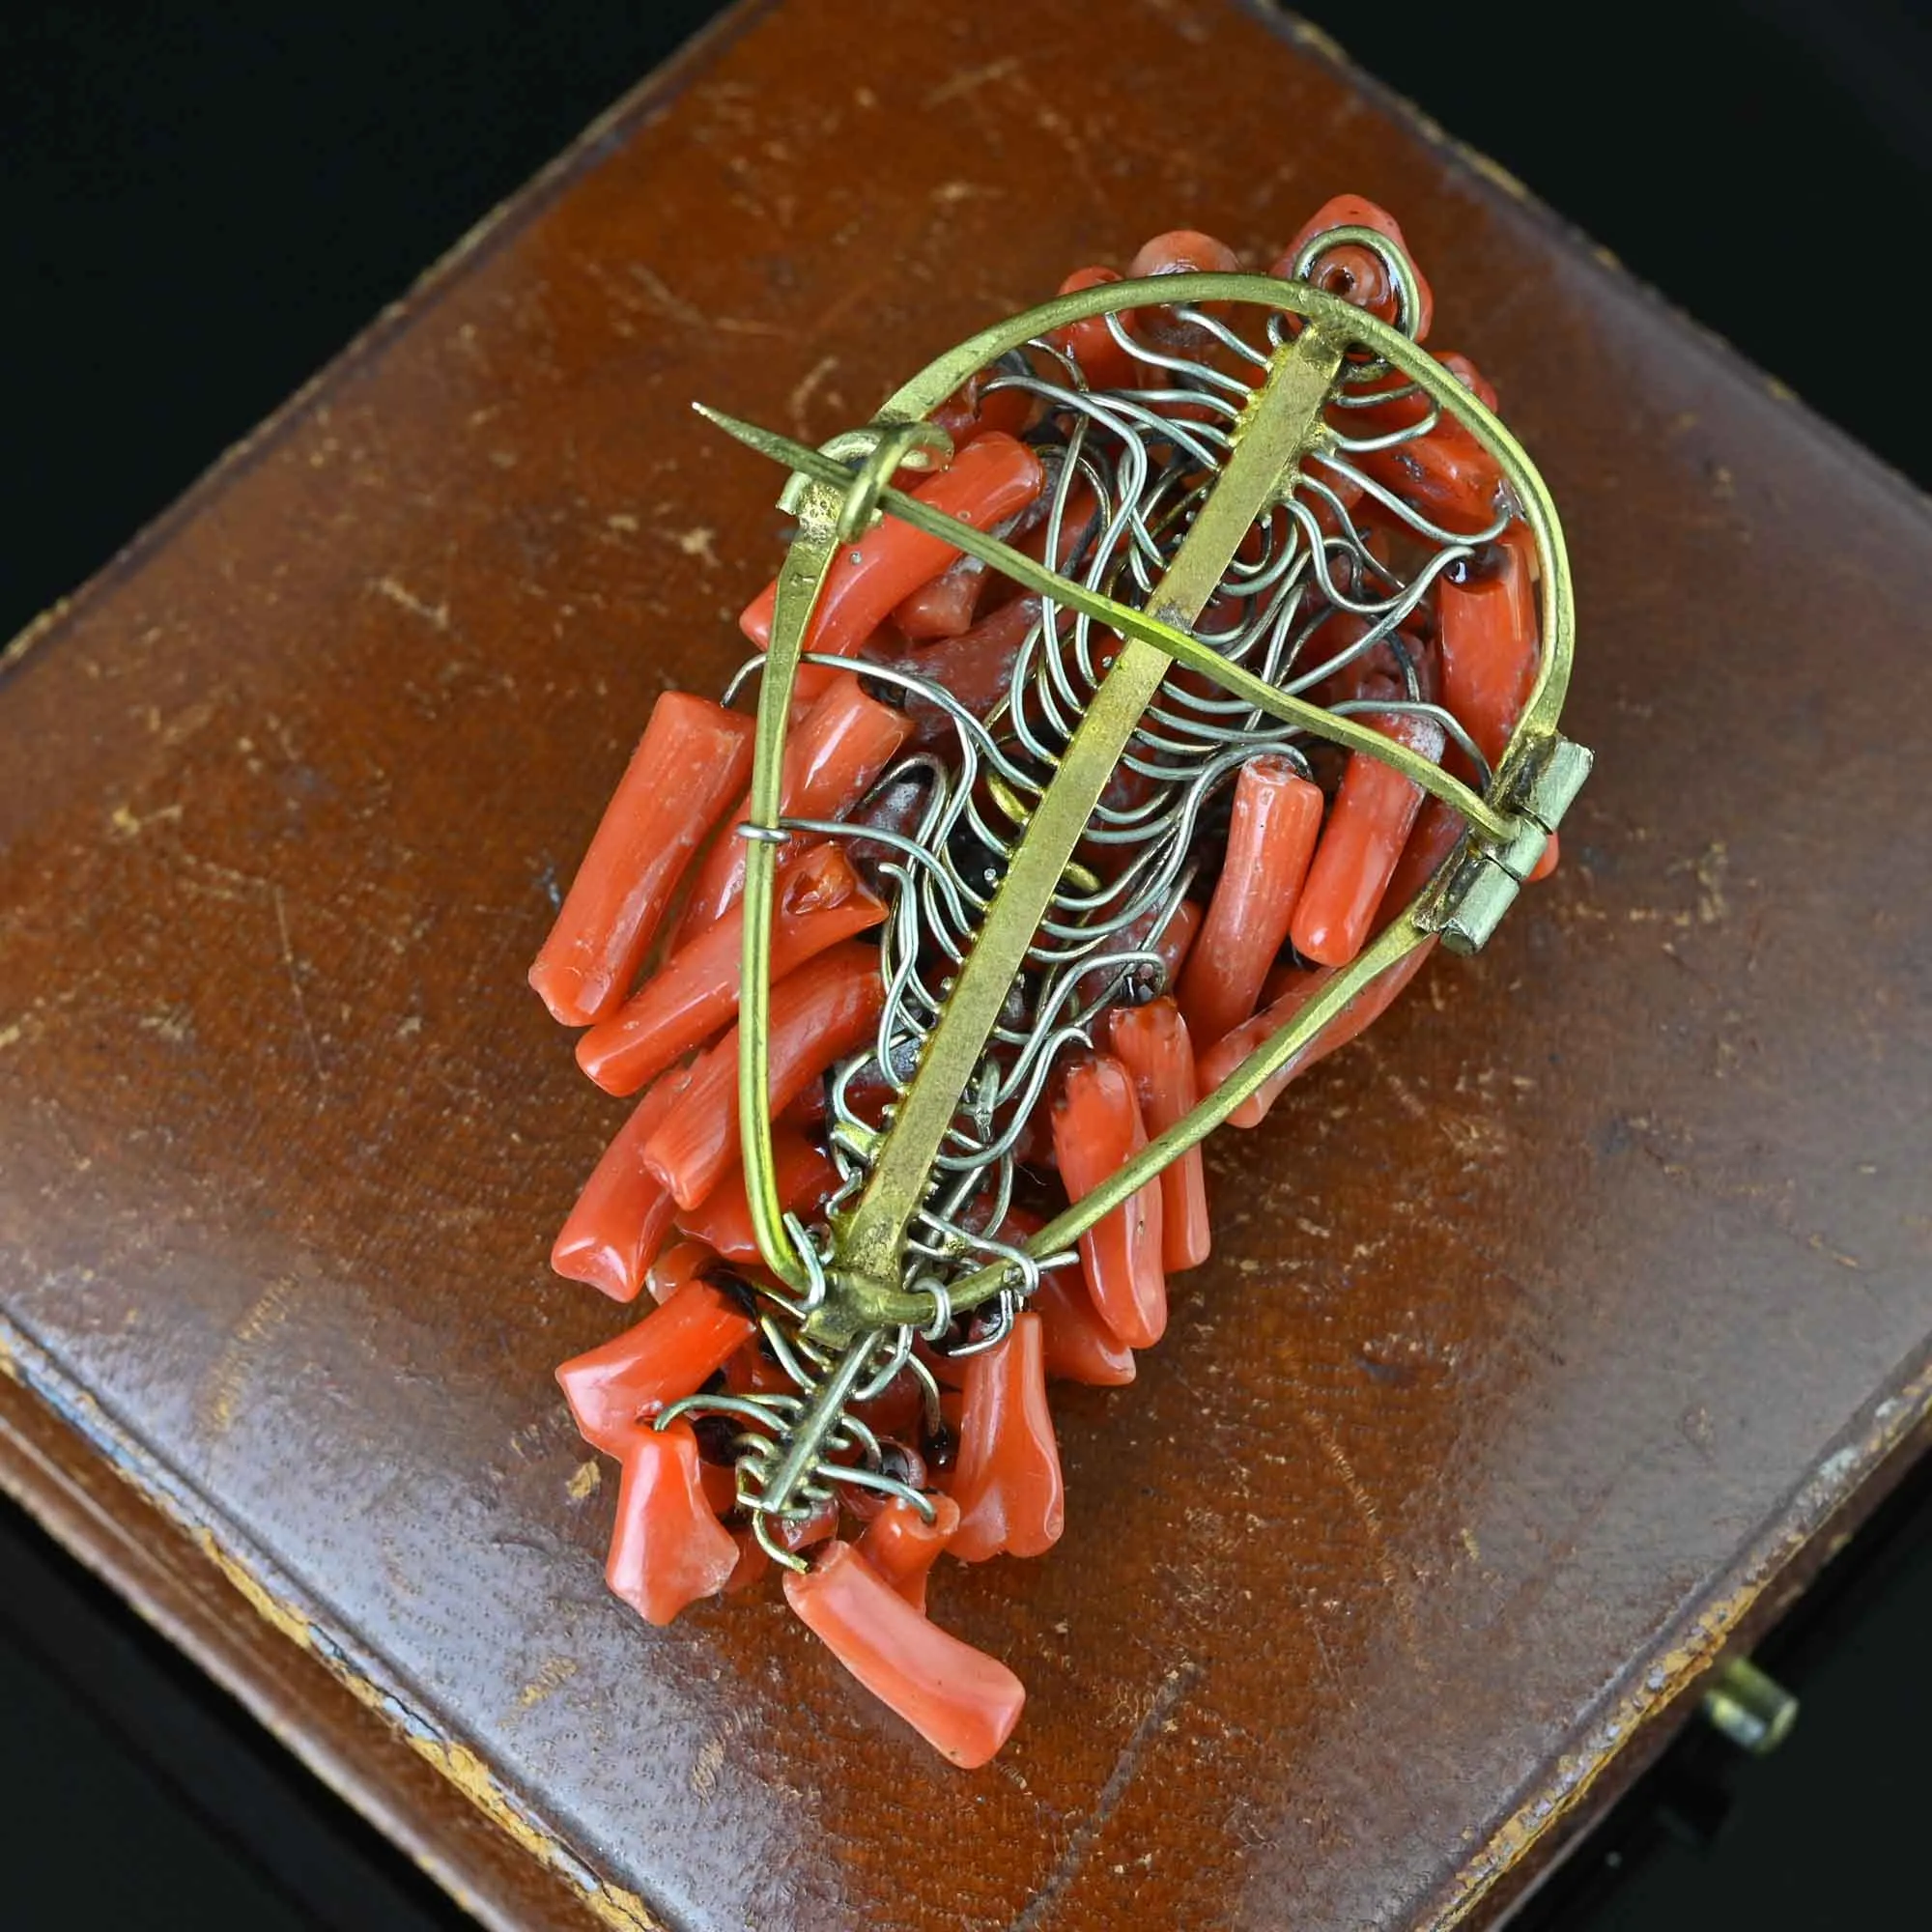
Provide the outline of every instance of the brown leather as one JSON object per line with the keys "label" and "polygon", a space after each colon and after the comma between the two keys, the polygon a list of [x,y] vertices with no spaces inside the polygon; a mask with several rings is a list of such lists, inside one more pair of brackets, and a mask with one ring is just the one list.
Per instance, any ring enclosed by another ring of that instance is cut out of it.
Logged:
{"label": "brown leather", "polygon": [[[1919,500],[1522,198],[1279,21],[1235,9],[792,0],[747,15],[653,81],[11,658],[0,699],[0,1330],[13,1371],[130,1484],[126,1523],[172,1518],[152,1557],[205,1603],[210,1549],[239,1585],[228,1613],[306,1636],[210,1661],[335,1758],[373,1808],[433,1807],[312,1684],[319,1658],[554,1867],[480,1886],[496,1923],[569,1924],[580,1892],[611,1923],[781,1927],[1415,1926],[1491,1911],[1654,1743],[1702,1673],[1868,1497],[1927,1406],[1928,792],[1932,534]],[[605,1595],[599,1571],[615,1484],[574,1440],[550,1371],[625,1318],[545,1269],[545,1245],[615,1119],[522,980],[554,901],[659,687],[716,688],[739,654],[729,618],[775,558],[775,475],[689,415],[694,395],[817,440],[854,421],[929,354],[1163,227],[1202,225],[1265,261],[1323,197],[1346,186],[1397,209],[1439,296],[1438,343],[1476,355],[1564,505],[1583,615],[1572,728],[1601,762],[1564,835],[1565,864],[1475,963],[1437,960],[1392,1017],[1210,1156],[1219,1245],[1131,1388],[1060,1397],[1069,1528],[1046,1559],[941,1570],[936,1613],[1028,1679],[1029,1710],[997,1769],[955,1774],[855,1689],[772,1597],[709,1605],[656,1632]]]}

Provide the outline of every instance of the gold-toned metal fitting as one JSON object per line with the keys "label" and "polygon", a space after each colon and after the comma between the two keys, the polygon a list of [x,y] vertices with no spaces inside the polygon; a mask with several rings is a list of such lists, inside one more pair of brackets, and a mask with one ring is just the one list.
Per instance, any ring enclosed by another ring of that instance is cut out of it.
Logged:
{"label": "gold-toned metal fitting", "polygon": [[1558,734],[1552,734],[1539,744],[1523,766],[1523,777],[1519,785],[1520,810],[1549,833],[1556,831],[1592,769],[1593,755],[1588,749]]}
{"label": "gold-toned metal fitting", "polygon": [[1506,846],[1489,855],[1498,867],[1520,883],[1526,883],[1545,855],[1551,833],[1526,814],[1518,821],[1520,829]]}
{"label": "gold-toned metal fitting", "polygon": [[923,421],[870,426],[866,433],[874,440],[857,470],[840,506],[837,531],[840,543],[855,543],[879,519],[879,499],[899,469],[906,467],[922,468],[951,459],[953,444],[942,426]]}
{"label": "gold-toned metal fitting", "polygon": [[1730,1658],[1718,1671],[1701,1698],[1703,1714],[1712,1726],[1736,1746],[1755,1756],[1767,1756],[1786,1740],[1800,1714],[1799,1700],[1747,1656]]}
{"label": "gold-toned metal fitting", "polygon": [[1446,881],[1436,917],[1436,929],[1445,948],[1458,954],[1471,955],[1486,944],[1520,895],[1522,879],[1505,867],[1494,854],[1480,849],[1462,858]]}
{"label": "gold-toned metal fitting", "polygon": [[[820,455],[847,468],[851,479],[839,510],[837,533],[839,542],[852,542],[877,520],[879,497],[899,468],[941,469],[951,462],[954,450],[950,434],[939,424],[927,422],[875,422],[838,434],[818,447]],[[813,478],[796,470],[788,475],[777,500],[779,508],[791,515],[800,515]],[[700,414],[711,414],[700,406],[696,406]]]}
{"label": "gold-toned metal fitting", "polygon": [[1365,248],[1378,259],[1396,291],[1398,305],[1393,327],[1404,336],[1413,336],[1421,315],[1420,282],[1406,252],[1379,230],[1355,223],[1328,228],[1309,238],[1291,265],[1291,274],[1295,281],[1309,282],[1317,262],[1339,246]]}
{"label": "gold-toned metal fitting", "polygon": [[801,1335],[810,1344],[822,1350],[838,1351],[849,1348],[858,1337],[887,1325],[874,1312],[874,1304],[885,1291],[880,1284],[836,1268],[830,1278],[828,1298],[810,1313],[801,1327]]}
{"label": "gold-toned metal fitting", "polygon": [[1529,749],[1495,787],[1517,812],[1515,834],[1501,845],[1476,848],[1464,854],[1450,872],[1431,917],[1445,948],[1463,956],[1479,951],[1489,940],[1544,856],[1551,837],[1587,778],[1593,759],[1588,750],[1555,733]]}
{"label": "gold-toned metal fitting", "polygon": [[839,1145],[847,1149],[862,1159],[869,1159],[883,1137],[883,1133],[854,1119],[841,1118],[830,1128],[830,1137]]}

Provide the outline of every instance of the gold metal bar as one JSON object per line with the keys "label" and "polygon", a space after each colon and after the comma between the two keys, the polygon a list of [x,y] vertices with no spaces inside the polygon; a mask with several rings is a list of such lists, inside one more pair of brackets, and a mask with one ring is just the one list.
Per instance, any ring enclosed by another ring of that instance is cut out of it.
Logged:
{"label": "gold metal bar", "polygon": [[[1171,659],[1212,679],[1233,696],[1313,735],[1380,759],[1459,812],[1489,841],[1507,845],[1518,830],[1514,820],[1433,762],[1353,717],[1340,716],[1279,690],[1158,615],[1156,600],[1141,611],[1065,578],[1009,546],[901,492],[888,488],[879,494],[880,509],[984,561],[1026,587],[1081,611],[1136,643],[1151,645]],[[854,472],[835,461],[793,441],[699,405],[701,412],[743,442],[818,481],[850,485]]]}
{"label": "gold metal bar", "polygon": [[[906,1233],[930,1187],[938,1154],[1007,996],[1104,787],[1174,656],[1156,643],[1128,637],[1085,712],[995,895],[875,1160],[866,1191],[836,1236],[833,1296],[859,1281],[876,1289],[897,1286]],[[1229,459],[1149,604],[1158,620],[1169,625],[1193,623],[1216,590],[1247,529],[1292,486],[1301,452],[1321,423],[1322,406],[1341,366],[1342,347],[1310,327],[1279,352],[1242,420]]]}

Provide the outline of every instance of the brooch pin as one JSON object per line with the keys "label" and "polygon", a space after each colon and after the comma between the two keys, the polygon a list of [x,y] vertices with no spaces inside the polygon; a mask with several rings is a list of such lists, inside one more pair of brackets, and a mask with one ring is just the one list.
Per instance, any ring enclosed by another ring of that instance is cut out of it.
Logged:
{"label": "brooch pin", "polygon": [[655,1312],[557,1373],[583,1438],[622,1463],[609,1584],[652,1623],[778,1567],[790,1606],[863,1684],[959,1765],[984,1764],[1017,1722],[1025,1691],[1010,1669],[928,1620],[927,1578],[938,1556],[1039,1555],[1062,1534],[1065,1497],[1047,1394],[1052,1379],[1121,1385],[1167,1323],[1167,1278],[1207,1260],[1211,1235],[1200,1143],[1217,1126],[1257,1127],[1287,1082],[1378,1017],[1435,948],[1479,949],[1525,883],[1545,875],[1590,756],[1556,731],[1573,649],[1571,585],[1554,507],[1472,362],[1423,352],[1433,298],[1394,222],[1372,203],[1330,201],[1264,276],[1203,234],[1161,235],[1122,274],[1082,269],[1053,299],[976,335],[913,377],[866,426],[814,450],[705,409],[709,420],[783,467],[794,539],[741,626],[758,648],[723,696],[663,695],[529,976],[598,1087],[638,1099],[556,1238],[555,1268]]}

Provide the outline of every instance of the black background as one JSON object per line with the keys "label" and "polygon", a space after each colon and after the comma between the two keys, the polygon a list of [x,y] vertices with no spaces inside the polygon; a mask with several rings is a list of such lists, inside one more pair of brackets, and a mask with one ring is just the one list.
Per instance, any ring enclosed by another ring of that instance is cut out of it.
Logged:
{"label": "black background", "polygon": [[[0,2],[0,639],[76,585],[454,242],[716,9],[685,0],[562,0],[320,9],[213,4],[68,7]],[[1492,156],[1674,301],[1923,486],[1928,358],[1883,351],[1869,324],[1922,328],[1932,228],[1932,8],[1923,0],[1753,0],[1666,8],[1465,4],[1435,8],[1308,6],[1301,10],[1452,131]],[[335,1927],[380,1932],[459,1922],[452,1907],[17,1517],[0,1505],[0,1927]],[[1932,1626],[1932,1483],[1919,1482],[1834,1572],[1820,1602],[1767,1651],[1806,1702],[1794,1742],[1765,1765],[1742,1765],[1702,1738],[1675,1752],[1526,1917],[1544,1932],[1926,1923],[1919,1830],[1931,1796],[1932,1680],[1921,1634]],[[1186,221],[1178,210],[1150,210],[1150,230]]]}

